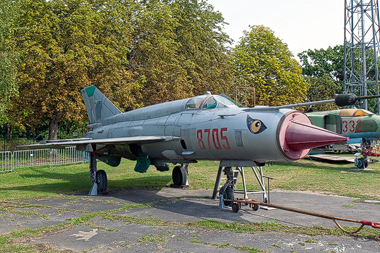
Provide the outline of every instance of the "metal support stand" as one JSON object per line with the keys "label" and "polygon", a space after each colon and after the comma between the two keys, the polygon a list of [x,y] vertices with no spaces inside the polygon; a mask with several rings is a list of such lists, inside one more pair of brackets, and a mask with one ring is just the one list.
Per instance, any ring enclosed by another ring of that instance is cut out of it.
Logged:
{"label": "metal support stand", "polygon": [[270,204],[270,180],[275,180],[275,178],[264,176],[265,179],[266,177],[268,181],[266,182],[268,182],[267,185],[268,191],[267,189],[268,193],[268,202],[266,203]]}
{"label": "metal support stand", "polygon": [[[244,199],[248,199],[248,194],[255,193],[262,193],[264,203],[269,203],[269,180],[274,179],[274,178],[267,177],[263,176],[263,171],[262,166],[257,166],[257,164],[251,161],[231,161],[223,161],[220,163],[212,197],[212,199],[215,199],[217,195],[220,186],[220,182],[222,178],[222,172],[224,171],[227,176],[227,180],[226,184],[233,185],[234,193],[241,193],[244,195]],[[251,191],[247,190],[244,172],[244,167],[251,167],[260,186],[261,191]],[[236,190],[236,185],[238,181],[239,175],[241,173],[243,188],[243,190]],[[265,189],[265,178],[269,179],[268,180],[268,190]],[[231,170],[231,166],[236,166],[236,170]]]}
{"label": "metal support stand", "polygon": [[215,199],[217,195],[217,193],[219,189],[221,178],[223,167],[221,166],[220,165],[218,171],[217,175],[216,180],[214,187],[212,198],[213,199]]}

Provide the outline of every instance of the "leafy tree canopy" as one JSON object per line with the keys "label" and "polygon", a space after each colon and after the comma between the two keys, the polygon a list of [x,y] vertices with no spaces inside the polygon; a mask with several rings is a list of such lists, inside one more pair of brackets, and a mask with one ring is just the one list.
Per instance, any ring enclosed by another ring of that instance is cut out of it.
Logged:
{"label": "leafy tree canopy", "polygon": [[14,23],[16,16],[18,5],[18,1],[10,0],[2,0],[0,7],[0,124],[8,122],[8,113],[7,109],[11,101],[11,96],[17,96],[17,82],[16,82],[18,54],[14,50],[14,48],[11,40],[14,34]]}
{"label": "leafy tree canopy", "polygon": [[292,103],[303,102],[306,96],[306,92],[309,85],[305,81],[301,73],[302,69],[294,58],[287,45],[274,35],[273,31],[263,26],[250,26],[251,31],[244,31],[244,35],[233,50],[232,54],[231,63],[234,69],[235,83],[241,86],[255,87],[257,100],[259,104],[270,105],[280,105],[286,103]]}
{"label": "leafy tree canopy", "polygon": [[[298,54],[302,68],[302,72],[308,82],[311,84],[307,94],[307,100],[310,101],[324,100],[333,98],[335,94],[343,93],[344,69],[344,45],[337,45],[334,47],[329,47],[326,49],[322,49],[308,50]],[[331,104],[316,105],[308,109],[313,111],[328,110],[336,109],[335,104],[329,103]]]}
{"label": "leafy tree canopy", "polygon": [[[307,101],[314,101],[325,100],[333,98],[336,93],[336,91],[340,88],[336,81],[328,74],[326,73],[321,76],[306,76],[305,78],[308,83],[310,83],[310,87],[307,93]],[[324,111],[337,109],[336,103],[329,103],[323,104],[314,105],[305,110],[310,111]]]}
{"label": "leafy tree canopy", "polygon": [[[344,45],[337,45],[334,47],[329,47],[326,49],[322,49],[308,50],[298,54],[302,68],[302,72],[306,79],[311,85],[308,91],[308,95],[307,100],[312,101],[330,99],[334,97],[334,94],[343,93],[344,69]],[[328,104],[326,105],[320,105],[316,106],[311,110],[326,110],[335,109],[333,105]]]}
{"label": "leafy tree canopy", "polygon": [[17,30],[13,39],[22,56],[22,61],[19,67],[20,98],[16,100],[12,109],[14,113],[13,124],[35,126],[47,118],[50,122],[49,139],[56,139],[58,124],[61,120],[79,122],[87,120],[85,111],[80,94],[80,90],[90,85],[95,85],[119,107],[131,109],[141,106],[190,96],[208,90],[219,92],[229,88],[224,83],[230,83],[232,75],[228,68],[225,44],[229,41],[228,36],[221,31],[221,27],[224,23],[222,16],[204,1],[175,1],[91,0],[24,0],[21,5],[17,22]]}
{"label": "leafy tree canopy", "polygon": [[326,49],[317,49],[313,50],[309,49],[298,54],[301,63],[303,75],[308,76],[317,76],[321,77],[325,74],[329,74],[332,78],[341,83],[343,83],[344,75],[344,45],[337,45],[334,47],[329,47]]}
{"label": "leafy tree canopy", "polygon": [[220,13],[214,11],[212,6],[203,1],[195,0],[180,0],[176,1],[145,1],[144,11],[139,14],[138,24],[134,24],[133,42],[128,58],[130,70],[141,86],[139,93],[139,100],[143,105],[152,104],[201,94],[208,90],[215,93],[226,92],[231,82],[232,76],[228,68],[226,43],[230,42],[228,36],[220,30],[224,23],[224,19]]}
{"label": "leafy tree canopy", "polygon": [[[114,94],[120,99],[134,99],[129,95],[134,86],[125,85],[129,73],[125,70],[126,55],[129,51],[130,34],[132,29],[128,21],[128,16],[135,3],[122,5],[115,1],[102,1],[72,0],[62,1],[26,0],[22,2],[15,40],[22,56],[22,61],[19,69],[20,89],[20,96],[14,109],[19,118],[15,117],[19,124],[37,125],[44,119],[49,119],[50,124],[49,139],[56,139],[57,135],[58,122],[63,119],[68,119],[79,122],[86,116],[79,90],[90,85],[96,85],[108,95]],[[123,87],[122,93],[118,87]]]}

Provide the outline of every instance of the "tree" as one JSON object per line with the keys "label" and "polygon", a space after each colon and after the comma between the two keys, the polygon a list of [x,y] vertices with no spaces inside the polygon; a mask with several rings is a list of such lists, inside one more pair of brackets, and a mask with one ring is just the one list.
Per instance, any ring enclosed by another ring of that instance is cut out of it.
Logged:
{"label": "tree", "polygon": [[178,1],[172,1],[171,7],[174,15],[178,20],[179,25],[177,26],[175,31],[177,40],[180,46],[178,50],[179,59],[183,68],[186,72],[187,81],[192,88],[190,95],[198,95],[208,90],[217,93],[222,92],[229,93],[233,77],[231,68],[228,63],[229,58],[226,46],[231,44],[230,37],[221,30],[226,23],[221,13],[214,11],[213,7],[203,0],[180,0]]}
{"label": "tree", "polygon": [[[181,97],[181,86],[186,95],[184,72],[180,65],[177,53],[179,45],[176,41],[176,37],[174,31],[178,23],[168,6],[160,1],[149,1],[145,4],[143,0],[141,8],[136,14],[136,18],[132,21],[133,23],[132,42],[129,46],[130,50],[127,56],[128,63],[127,68],[134,82],[138,84],[140,88],[135,94],[140,106],[159,103],[168,100],[172,100]],[[132,108],[137,105],[131,105]]]}
{"label": "tree", "polygon": [[[307,80],[312,83],[308,92],[308,100],[324,100],[333,98],[334,94],[340,94],[344,92],[344,71],[345,67],[344,62],[344,45],[337,45],[334,47],[329,47],[326,49],[312,50],[308,50],[298,54],[302,67],[302,71]],[[350,83],[349,77],[353,77],[352,81],[359,83],[363,65],[362,55],[359,50],[356,50],[349,56],[353,58],[347,61],[347,82]],[[373,56],[374,54],[373,49],[367,49],[366,60],[367,69],[366,76],[368,80],[375,80],[376,70],[373,66],[375,66]],[[314,110],[327,110],[335,108],[332,104],[324,106],[315,106]],[[376,101],[375,99],[368,99],[369,109],[374,110],[373,106],[375,105]],[[356,102],[356,106],[361,107],[360,102]],[[325,75],[329,76],[331,80],[326,80],[328,79]],[[353,68],[351,68],[351,64],[355,64]],[[335,82],[334,86],[331,82]],[[353,91],[345,91],[349,93]],[[312,91],[317,90],[321,92]]]}
{"label": "tree", "polygon": [[21,5],[18,23],[19,28],[15,35],[15,39],[22,56],[22,62],[19,69],[20,91],[22,95],[13,109],[16,123],[24,125],[36,126],[45,119],[49,119],[49,139],[57,139],[58,123],[63,119],[80,122],[86,115],[80,94],[80,90],[89,85],[97,85],[106,95],[115,97],[115,102],[118,106],[119,101],[124,101],[132,103],[134,97],[129,95],[136,86],[128,83],[129,74],[126,70],[127,61],[126,56],[129,51],[131,28],[129,18],[135,5],[134,1],[120,1],[115,0],[103,1],[79,0],[24,0]]}
{"label": "tree", "polygon": [[263,26],[250,26],[251,31],[244,31],[244,35],[233,50],[231,60],[234,70],[235,79],[238,85],[242,86],[255,87],[256,91],[257,100],[259,104],[270,105],[280,105],[286,103],[292,103],[303,102],[306,97],[306,92],[309,86],[305,81],[301,73],[302,69],[294,58],[287,45],[274,35],[274,32]]}
{"label": "tree", "polygon": [[[334,47],[329,47],[326,49],[312,50],[308,50],[298,54],[302,66],[304,77],[313,77],[306,79],[311,82],[311,85],[308,94],[308,100],[312,101],[315,100],[324,100],[333,98],[334,94],[338,94],[343,93],[344,89],[343,85],[344,79],[344,45],[337,45]],[[354,63],[354,71],[356,76],[360,76],[359,74],[362,70],[361,62],[362,64],[361,56],[359,51],[355,51],[352,57],[356,60],[346,62],[348,63],[347,69],[351,69],[350,64]],[[312,110],[327,110],[335,108],[332,104],[324,106],[317,106]],[[366,76],[367,74],[368,79],[372,79],[375,74],[375,69],[372,68],[367,70]],[[366,62],[368,66],[374,66],[373,59],[367,54]],[[369,101],[369,103],[375,103],[374,99]],[[348,78],[351,73],[347,73]],[[317,89],[319,92],[312,91]],[[360,106],[358,101],[357,106]]]}
{"label": "tree", "polygon": [[140,104],[152,104],[201,94],[209,90],[215,93],[227,91],[232,78],[228,63],[227,49],[225,44],[229,42],[228,36],[221,31],[224,24],[224,19],[220,13],[214,11],[212,6],[203,1],[194,0],[162,1],[143,1],[144,11],[139,14],[134,25],[133,42],[128,58],[129,63],[128,68],[140,86],[139,98]]}
{"label": "tree", "polygon": [[17,95],[17,82],[16,82],[18,54],[14,50],[12,42],[15,27],[14,26],[14,21],[16,16],[18,5],[18,1],[8,0],[2,0],[2,2],[0,5],[0,124],[8,122],[8,114],[7,110],[11,101],[11,97]]}
{"label": "tree", "polygon": [[[336,91],[340,88],[336,81],[328,74],[326,73],[321,76],[305,76],[306,82],[310,83],[310,87],[307,93],[307,101],[314,101],[325,100],[333,98],[336,93]],[[313,105],[306,110],[308,111],[318,111],[333,110],[338,107],[334,103],[328,103],[324,104]]]}
{"label": "tree", "polygon": [[[329,47],[326,49],[322,49],[308,50],[298,54],[301,63],[303,76],[305,76],[307,81],[311,83],[308,93],[308,100],[310,101],[330,99],[335,95],[343,92],[344,71],[344,45],[337,45],[334,47]],[[316,106],[312,110],[324,110],[335,109],[333,105],[329,104]]]}
{"label": "tree", "polygon": [[18,29],[14,39],[22,58],[19,70],[20,90],[21,98],[17,100],[12,108],[14,115],[12,119],[14,124],[36,128],[43,120],[49,119],[49,139],[57,138],[58,122],[80,122],[87,118],[79,91],[88,85],[95,85],[120,108],[132,109],[142,106],[190,96],[209,90],[213,92],[227,92],[232,75],[227,62],[228,57],[225,45],[228,41],[228,36],[221,31],[221,27],[224,23],[223,17],[204,1],[176,1],[162,0],[144,1],[122,0],[35,0],[24,0],[19,11]]}
{"label": "tree", "polygon": [[337,45],[334,47],[329,47],[326,49],[317,49],[313,50],[309,49],[298,54],[301,63],[303,75],[308,76],[317,76],[321,77],[325,74],[329,74],[332,78],[339,82],[343,83],[344,75],[344,45]]}

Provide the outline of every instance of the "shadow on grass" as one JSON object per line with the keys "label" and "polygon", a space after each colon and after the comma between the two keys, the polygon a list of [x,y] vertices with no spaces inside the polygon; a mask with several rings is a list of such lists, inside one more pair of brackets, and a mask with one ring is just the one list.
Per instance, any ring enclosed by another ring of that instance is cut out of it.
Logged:
{"label": "shadow on grass", "polygon": [[[13,195],[17,196],[19,192],[26,192],[24,191],[58,194],[63,194],[88,193],[92,187],[92,183],[90,180],[90,175],[89,171],[75,172],[71,169],[67,173],[63,170],[54,169],[39,167],[41,168],[32,168],[28,169],[28,172],[19,172],[18,177],[11,181],[7,182],[7,186],[0,186],[0,192],[13,192]],[[111,169],[107,171],[108,181],[108,188],[112,190],[129,189],[137,187],[152,188],[162,188],[168,185],[172,181],[171,176],[165,175],[159,176],[159,175],[147,172],[147,175],[143,175],[137,174],[130,177],[128,176],[129,172],[125,172],[122,174],[115,172]],[[40,194],[35,194],[36,198],[40,196]]]}

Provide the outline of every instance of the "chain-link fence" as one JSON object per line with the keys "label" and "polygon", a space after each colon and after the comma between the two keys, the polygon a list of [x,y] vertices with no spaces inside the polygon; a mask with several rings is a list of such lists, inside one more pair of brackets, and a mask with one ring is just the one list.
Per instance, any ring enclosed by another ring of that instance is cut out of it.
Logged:
{"label": "chain-link fence", "polygon": [[89,156],[87,152],[79,151],[76,150],[75,147],[67,147],[63,149],[47,149],[25,150],[21,150],[12,152],[10,151],[6,151],[0,152],[0,172],[13,171],[18,168],[22,168],[40,166],[44,166],[48,165],[51,167],[55,165],[69,164],[82,162],[86,162],[89,160]]}

